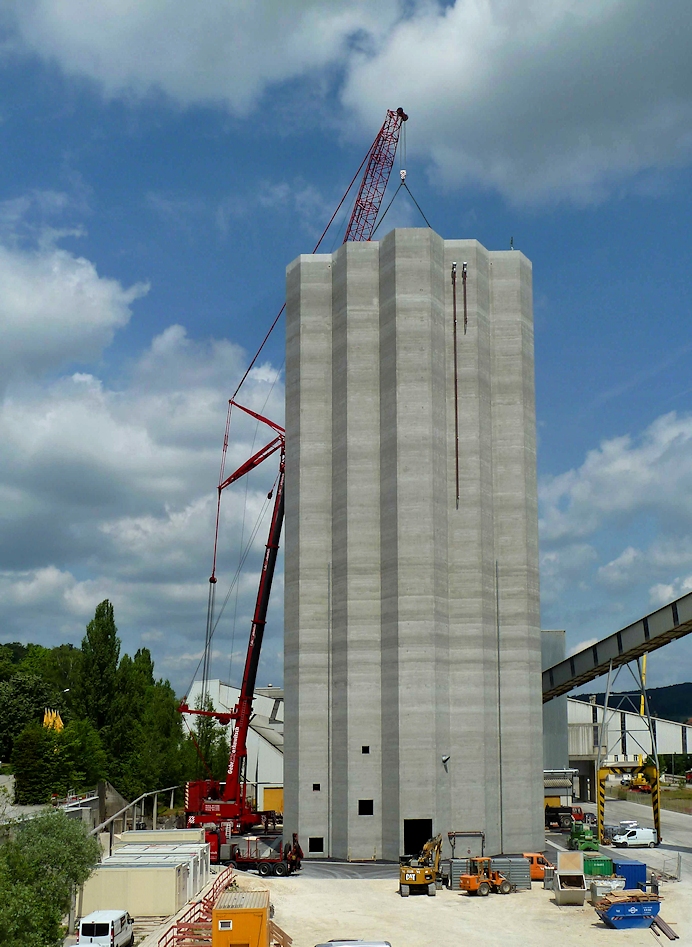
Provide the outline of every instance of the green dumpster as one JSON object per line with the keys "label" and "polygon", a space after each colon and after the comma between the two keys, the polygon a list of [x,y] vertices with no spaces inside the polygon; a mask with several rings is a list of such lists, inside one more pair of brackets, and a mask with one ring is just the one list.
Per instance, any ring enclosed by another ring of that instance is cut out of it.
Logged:
{"label": "green dumpster", "polygon": [[601,876],[608,877],[613,875],[613,866],[612,859],[599,853],[590,853],[584,852],[584,874],[590,876]]}

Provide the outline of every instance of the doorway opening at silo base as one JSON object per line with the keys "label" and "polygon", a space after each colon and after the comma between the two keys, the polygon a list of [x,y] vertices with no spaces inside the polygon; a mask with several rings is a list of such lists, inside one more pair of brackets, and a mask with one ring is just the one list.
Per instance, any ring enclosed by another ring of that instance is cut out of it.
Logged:
{"label": "doorway opening at silo base", "polygon": [[404,819],[404,854],[411,855],[418,855],[427,841],[432,838],[432,819]]}

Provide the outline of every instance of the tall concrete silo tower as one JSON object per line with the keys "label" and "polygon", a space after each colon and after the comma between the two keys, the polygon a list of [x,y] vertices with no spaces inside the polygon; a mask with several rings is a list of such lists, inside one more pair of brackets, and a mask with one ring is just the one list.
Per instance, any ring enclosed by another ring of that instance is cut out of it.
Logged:
{"label": "tall concrete silo tower", "polygon": [[[285,632],[285,829],[299,832],[306,855],[395,859],[439,831],[483,830],[489,853],[543,848],[541,671],[539,611],[535,421],[531,264],[520,251],[488,251],[474,240],[444,240],[428,229],[397,229],[378,242],[346,243],[335,254],[301,255],[287,269]],[[455,347],[452,265],[457,262]],[[466,328],[461,270],[466,261]]]}

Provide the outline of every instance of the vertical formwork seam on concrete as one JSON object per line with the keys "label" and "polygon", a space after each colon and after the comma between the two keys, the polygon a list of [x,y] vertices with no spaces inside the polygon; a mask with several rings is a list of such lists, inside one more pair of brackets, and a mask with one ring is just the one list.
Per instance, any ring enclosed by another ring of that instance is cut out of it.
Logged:
{"label": "vertical formwork seam on concrete", "polygon": [[[287,480],[300,490],[299,500],[287,503],[287,531],[299,539],[286,544],[286,665],[287,715],[286,760],[287,823],[309,836],[334,833],[330,854],[396,859],[402,849],[404,819],[432,819],[434,831],[474,827],[486,830],[489,850],[500,848],[499,796],[503,797],[504,846],[519,849],[540,844],[541,758],[533,356],[530,265],[520,253],[489,252],[475,241],[444,241],[431,230],[394,230],[379,243],[345,245],[332,256],[302,257],[288,269],[287,351]],[[469,261],[468,332],[459,338],[460,508],[455,503],[452,345],[451,260]],[[333,786],[329,815],[305,794],[322,755],[331,753]],[[328,626],[318,556],[332,563],[332,661],[318,615]],[[502,674],[503,781],[499,780],[498,655]],[[499,567],[501,647],[498,653],[494,562]],[[357,799],[373,799],[374,816],[358,816]],[[301,465],[300,477],[289,478],[289,459]],[[331,693],[333,705],[331,732],[324,738]],[[312,427],[324,427],[321,445]],[[359,752],[364,742],[372,749],[367,757]],[[328,280],[319,268],[332,265]]]}

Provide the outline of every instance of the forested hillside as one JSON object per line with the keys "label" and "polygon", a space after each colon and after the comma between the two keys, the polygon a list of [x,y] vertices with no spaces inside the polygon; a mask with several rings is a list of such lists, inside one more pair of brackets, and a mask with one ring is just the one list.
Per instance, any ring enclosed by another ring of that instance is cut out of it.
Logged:
{"label": "forested hillside", "polygon": [[[113,607],[107,599],[98,605],[79,648],[65,643],[49,649],[40,645],[12,643],[0,645],[0,759],[16,776],[16,802],[23,803],[49,802],[52,795],[64,796],[68,791],[92,788],[101,779],[107,779],[128,799],[148,790],[181,784],[187,779],[208,776],[210,771],[218,778],[225,775],[229,749],[222,730],[207,718],[202,718],[194,736],[210,769],[204,767],[190,734],[185,732],[176,697],[168,681],[157,678],[149,650],[141,647],[134,656],[121,654]],[[44,725],[45,709],[57,711],[64,724],[63,730]]]}
{"label": "forested hillside", "polygon": [[[662,718],[680,722],[685,722],[692,717],[692,682],[687,682],[655,688],[647,688],[650,710],[653,715]],[[612,694],[609,702],[611,706],[619,706],[623,698],[631,696],[638,709],[639,703],[639,695],[631,692],[622,692],[616,694]],[[596,695],[597,703],[603,705],[606,696],[603,692]],[[582,700],[589,700],[589,694],[573,695]],[[635,709],[629,704],[623,705],[623,709]]]}

